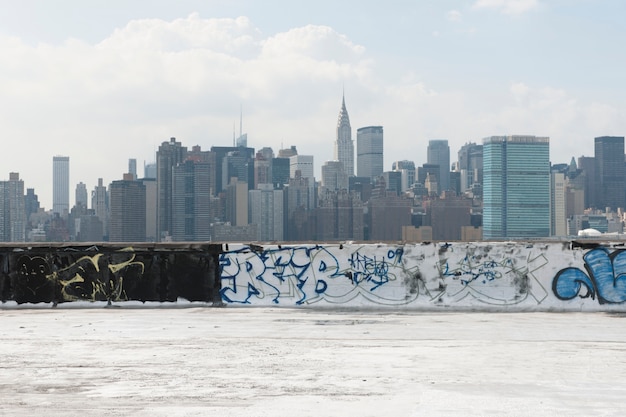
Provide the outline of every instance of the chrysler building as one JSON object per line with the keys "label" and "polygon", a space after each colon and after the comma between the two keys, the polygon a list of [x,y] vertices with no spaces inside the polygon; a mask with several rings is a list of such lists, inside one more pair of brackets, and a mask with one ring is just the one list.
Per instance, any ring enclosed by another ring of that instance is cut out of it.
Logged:
{"label": "chrysler building", "polygon": [[354,176],[354,147],[351,135],[351,127],[348,114],[345,103],[345,96],[342,96],[342,106],[338,117],[337,130],[337,136],[334,151],[334,156],[335,160],[342,162],[346,173],[348,177]]}

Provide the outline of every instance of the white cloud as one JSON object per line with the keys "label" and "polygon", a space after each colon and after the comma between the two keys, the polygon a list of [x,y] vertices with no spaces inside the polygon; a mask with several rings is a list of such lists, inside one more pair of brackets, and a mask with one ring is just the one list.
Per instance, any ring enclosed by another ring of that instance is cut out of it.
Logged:
{"label": "white cloud", "polygon": [[446,15],[447,20],[454,22],[457,22],[462,20],[462,14],[457,10],[451,10],[447,12]]}
{"label": "white cloud", "polygon": [[[154,152],[161,142],[175,135],[188,147],[199,143],[205,150],[214,145],[227,145],[231,142],[233,121],[238,118],[241,104],[244,111],[244,124],[252,147],[272,146],[277,152],[283,142],[285,146],[297,145],[301,152],[316,152],[327,147],[331,156],[335,121],[340,105],[342,84],[347,83],[347,91],[356,91],[372,77],[372,62],[363,48],[329,27],[309,25],[266,37],[245,17],[234,19],[203,19],[194,13],[187,18],[168,21],[156,19],[133,20],[96,45],[71,39],[59,45],[43,44],[29,45],[15,38],[0,37],[4,63],[0,68],[0,120],[4,134],[17,145],[0,155],[1,179],[18,170],[27,187],[35,187],[45,208],[51,207],[50,178],[52,155],[63,154],[71,157],[71,186],[81,181],[93,188],[100,176],[106,183],[121,178],[126,169],[128,158],[137,158],[139,163],[154,160]],[[320,117],[329,121],[327,125],[319,123]]]}
{"label": "white cloud", "polygon": [[521,82],[517,82],[510,85],[510,91],[513,96],[517,102],[524,100],[527,96],[530,89],[527,85]]}
{"label": "white cloud", "polygon": [[491,127],[493,134],[529,134],[550,137],[551,158],[555,163],[568,162],[572,156],[593,155],[593,138],[605,134],[616,134],[623,131],[623,119],[626,115],[626,110],[604,103],[590,103],[582,102],[563,89],[548,87],[533,87],[521,82],[510,84],[511,101],[501,100],[499,110],[493,110],[479,119],[484,131]]}
{"label": "white cloud", "polygon": [[472,8],[483,9],[495,9],[505,14],[516,15],[522,14],[538,8],[539,4],[539,0],[476,0]]}

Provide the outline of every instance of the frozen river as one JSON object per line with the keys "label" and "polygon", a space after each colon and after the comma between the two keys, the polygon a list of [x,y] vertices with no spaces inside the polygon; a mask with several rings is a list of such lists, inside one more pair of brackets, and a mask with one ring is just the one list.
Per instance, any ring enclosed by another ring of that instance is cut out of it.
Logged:
{"label": "frozen river", "polygon": [[5,416],[354,416],[622,416],[626,414],[626,315],[597,313],[425,313],[361,312],[258,308],[65,308],[0,309],[0,415]]}

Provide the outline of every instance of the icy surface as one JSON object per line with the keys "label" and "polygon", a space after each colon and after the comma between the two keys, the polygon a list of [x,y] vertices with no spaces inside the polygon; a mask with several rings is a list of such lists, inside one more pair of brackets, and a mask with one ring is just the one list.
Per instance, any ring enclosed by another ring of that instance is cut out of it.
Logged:
{"label": "icy surface", "polygon": [[625,415],[626,411],[626,315],[602,313],[417,313],[319,311],[307,309],[235,308],[211,308],[192,306],[185,308],[68,308],[46,309],[17,308],[0,310],[0,415],[13,416],[265,416],[551,416]]}

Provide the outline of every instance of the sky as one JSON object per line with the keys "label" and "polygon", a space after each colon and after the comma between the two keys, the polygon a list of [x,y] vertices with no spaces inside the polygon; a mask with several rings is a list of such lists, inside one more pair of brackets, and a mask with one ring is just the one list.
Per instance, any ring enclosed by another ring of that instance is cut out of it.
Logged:
{"label": "sky", "polygon": [[350,117],[353,141],[360,126],[383,125],[385,170],[391,170],[392,161],[408,159],[423,165],[429,139],[448,139],[453,162],[461,145],[495,135],[525,134],[550,137],[551,162],[568,164],[572,157],[593,156],[593,137],[626,134],[626,85],[624,81],[626,27],[623,23],[626,3],[620,0],[540,0],[334,1],[178,0],[92,1],[0,0],[0,123],[5,143],[0,156],[0,180],[8,180],[10,172],[19,172],[26,188],[34,188],[43,207],[52,209],[52,160],[55,155],[70,156],[71,205],[76,184],[83,181],[90,192],[101,177],[106,185],[128,172],[128,158],[136,158],[140,178],[144,163],[154,162],[158,145],[174,136],[186,147],[230,146],[239,134],[240,114],[250,147],[279,149],[295,146],[300,154],[314,155],[317,177],[324,162],[332,159],[342,94]]}

